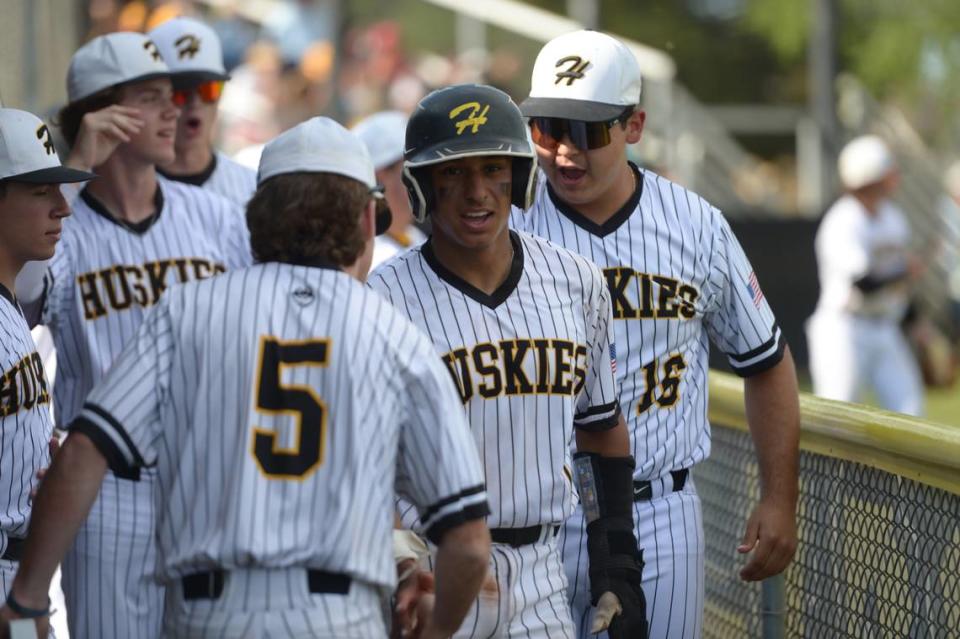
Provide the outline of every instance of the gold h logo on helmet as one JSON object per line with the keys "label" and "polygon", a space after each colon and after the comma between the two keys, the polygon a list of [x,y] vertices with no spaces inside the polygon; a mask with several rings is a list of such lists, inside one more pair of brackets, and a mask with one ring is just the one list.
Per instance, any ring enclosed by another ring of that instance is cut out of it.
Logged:
{"label": "gold h logo on helmet", "polygon": [[36,131],[36,136],[38,140],[42,141],[45,150],[48,155],[51,155],[55,154],[55,147],[52,140],[51,134],[46,124],[41,124]]}
{"label": "gold h logo on helmet", "polygon": [[567,86],[571,86],[575,80],[583,78],[586,67],[590,64],[588,60],[584,60],[578,56],[567,56],[557,61],[555,68],[569,62],[569,66],[565,71],[557,71],[555,85],[559,85],[562,81],[566,80]]}
{"label": "gold h logo on helmet", "polygon": [[155,43],[150,40],[144,41],[143,47],[149,54],[153,60],[158,62],[162,60],[161,55]]}
{"label": "gold h logo on helmet", "polygon": [[449,114],[450,120],[454,119],[469,108],[470,111],[466,118],[456,122],[457,132],[458,137],[469,127],[471,127],[471,133],[476,135],[480,126],[484,125],[487,121],[486,115],[489,110],[489,105],[482,105],[475,101],[462,104],[451,110]]}
{"label": "gold h logo on helmet", "polygon": [[178,57],[181,60],[188,57],[192,59],[196,56],[200,48],[200,39],[190,33],[186,35],[182,36],[175,41],[175,46],[177,47]]}

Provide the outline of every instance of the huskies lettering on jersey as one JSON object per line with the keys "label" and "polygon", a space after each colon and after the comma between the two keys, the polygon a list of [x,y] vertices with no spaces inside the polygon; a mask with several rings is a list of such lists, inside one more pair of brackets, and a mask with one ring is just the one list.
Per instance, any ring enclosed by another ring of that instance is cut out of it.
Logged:
{"label": "huskies lettering on jersey", "polygon": [[[613,304],[613,315],[615,320],[636,319],[691,319],[695,317],[696,311],[695,303],[699,296],[699,291],[693,286],[666,276],[638,272],[628,267],[615,267],[604,269]],[[637,292],[629,296],[628,292]]]}
{"label": "huskies lettering on jersey", "polygon": [[585,384],[587,347],[570,341],[558,339],[516,339],[501,341],[497,343],[482,343],[469,348],[458,348],[446,354],[442,358],[453,378],[460,393],[461,400],[466,405],[476,393],[486,400],[503,395],[578,395]]}
{"label": "huskies lettering on jersey", "polygon": [[25,357],[15,364],[0,377],[0,417],[10,416],[22,410],[29,410],[35,406],[49,403],[50,397],[40,356],[36,351]]}
{"label": "huskies lettering on jersey", "polygon": [[205,279],[227,270],[223,264],[200,258],[179,258],[169,260],[150,262],[140,265],[117,265],[106,269],[84,273],[77,277],[85,319],[92,320],[105,315],[110,311],[123,311],[134,305],[145,308],[155,304],[167,287],[172,284]]}

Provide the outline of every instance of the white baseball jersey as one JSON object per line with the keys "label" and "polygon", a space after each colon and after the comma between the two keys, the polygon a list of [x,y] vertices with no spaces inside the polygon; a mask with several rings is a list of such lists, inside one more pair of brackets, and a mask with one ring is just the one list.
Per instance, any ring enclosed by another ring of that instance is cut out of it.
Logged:
{"label": "white baseball jersey", "polygon": [[0,554],[6,547],[6,538],[10,536],[22,538],[26,536],[31,509],[30,491],[37,485],[36,472],[50,464],[48,443],[53,431],[53,424],[50,412],[51,397],[42,362],[21,309],[10,291],[0,284],[0,381],[0,534]]}
{"label": "white baseball jersey", "polygon": [[[903,213],[893,202],[886,200],[880,203],[875,214],[871,215],[855,197],[849,194],[840,198],[826,213],[817,232],[815,246],[821,290],[816,312],[861,314],[873,317],[899,321],[908,306],[910,294],[905,276],[907,271],[906,257],[910,238],[910,229]],[[866,292],[854,284],[864,279],[872,279],[879,285],[876,291]],[[882,285],[892,281],[893,285]]]}
{"label": "white baseball jersey", "polygon": [[58,358],[58,378],[54,393],[56,420],[65,425],[75,416],[87,394],[105,374],[142,321],[147,308],[155,304],[167,288],[178,283],[207,278],[230,268],[243,267],[251,263],[248,233],[244,221],[229,202],[202,189],[160,179],[157,194],[157,214],[137,226],[118,221],[85,189],[74,205],[72,216],[64,220],[62,240],[48,269],[42,320],[53,332]]}
{"label": "white baseball jersey", "polygon": [[417,504],[431,540],[450,526],[488,514],[482,473],[454,386],[429,341],[388,303],[348,275],[336,269],[269,263],[170,289],[152,311],[111,372],[92,393],[72,428],[91,436],[115,470],[156,465],[161,495],[158,507],[159,575],[163,581],[214,567],[230,568],[306,566],[348,574],[370,583],[391,586],[396,576],[391,547],[395,467],[396,489]]}
{"label": "white baseball jersey", "polygon": [[238,206],[241,213],[245,215],[246,206],[257,187],[256,171],[237,162],[221,152],[215,151],[209,166],[198,174],[177,176],[171,175],[158,168],[159,172],[167,179],[207,189],[229,200]]}
{"label": "white baseball jersey", "polygon": [[406,250],[414,247],[426,240],[426,235],[416,226],[410,225],[403,233],[395,235],[388,232],[375,238],[375,242],[371,270],[398,254]]}
{"label": "white baseball jersey", "polygon": [[428,334],[456,382],[484,467],[492,512],[487,524],[492,528],[517,528],[562,522],[572,511],[572,489],[569,464],[573,427],[596,431],[616,426],[620,414],[613,372],[610,296],[596,267],[573,253],[531,235],[510,232],[514,253],[508,279],[491,296],[479,291],[443,267],[436,258],[429,241],[386,262],[367,281]]}
{"label": "white baseball jersey", "polygon": [[542,173],[533,207],[525,213],[515,211],[511,221],[514,227],[545,237],[590,259],[603,270],[612,298],[620,398],[632,435],[637,479],[656,479],[673,470],[689,468],[710,455],[710,436],[707,412],[709,337],[725,352],[734,371],[744,377],[771,367],[782,359],[785,344],[751,266],[721,213],[699,196],[651,172],[632,165],[638,180],[633,196],[601,227],[558,200]]}

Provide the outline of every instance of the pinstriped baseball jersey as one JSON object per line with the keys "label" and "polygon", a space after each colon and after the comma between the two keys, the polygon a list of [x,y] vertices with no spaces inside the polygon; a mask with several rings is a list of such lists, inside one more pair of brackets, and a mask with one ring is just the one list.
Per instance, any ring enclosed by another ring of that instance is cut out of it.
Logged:
{"label": "pinstriped baseball jersey", "polygon": [[88,392],[102,378],[142,320],[145,312],[168,287],[183,282],[210,277],[229,268],[247,266],[251,261],[248,235],[244,221],[229,202],[202,189],[160,179],[156,197],[158,214],[136,227],[116,221],[86,189],[74,204],[72,216],[64,220],[62,240],[48,269],[42,321],[52,329],[58,356],[58,379],[54,391],[56,423],[67,424],[75,416]]}
{"label": "pinstriped baseball jersey", "polygon": [[709,337],[725,352],[734,371],[745,377],[774,366],[783,357],[784,341],[751,266],[721,213],[699,196],[651,172],[633,167],[638,183],[632,198],[601,227],[558,200],[542,174],[534,204],[525,214],[515,210],[510,223],[519,228],[547,238],[592,260],[602,269],[611,292],[616,339],[617,373],[621,400],[632,436],[639,480],[657,478],[672,470],[691,467],[709,455],[710,436],[707,412]]}
{"label": "pinstriped baseball jersey", "polygon": [[41,359],[21,310],[12,293],[0,283],[0,530],[3,534],[1,552],[6,546],[6,536],[26,537],[31,507],[29,493],[36,484],[36,472],[50,463],[48,445],[53,429],[50,407],[51,398]]}
{"label": "pinstriped baseball jersey", "polygon": [[256,171],[233,160],[221,152],[215,151],[210,165],[199,174],[186,176],[171,176],[160,169],[157,170],[169,180],[193,185],[209,190],[239,206],[241,212],[245,214],[245,208],[256,189]]}
{"label": "pinstriped baseball jersey", "polygon": [[268,263],[170,289],[147,316],[135,338],[100,385],[90,395],[72,429],[89,434],[116,470],[155,464],[162,498],[158,504],[159,572],[164,581],[213,566],[226,568],[307,566],[349,574],[374,584],[393,585],[396,576],[391,549],[395,466],[398,491],[419,505],[431,540],[451,526],[488,513],[482,473],[454,386],[428,340],[388,303],[348,275],[336,269]]}
{"label": "pinstriped baseball jersey", "polygon": [[599,271],[581,257],[532,235],[510,232],[514,254],[508,278],[491,296],[479,291],[444,268],[436,259],[429,241],[394,258],[377,269],[367,281],[429,335],[456,382],[483,463],[493,515],[487,520],[491,528],[516,528],[562,522],[572,511],[572,492],[568,466],[574,426],[592,431],[614,427],[620,415],[611,363],[610,298]]}

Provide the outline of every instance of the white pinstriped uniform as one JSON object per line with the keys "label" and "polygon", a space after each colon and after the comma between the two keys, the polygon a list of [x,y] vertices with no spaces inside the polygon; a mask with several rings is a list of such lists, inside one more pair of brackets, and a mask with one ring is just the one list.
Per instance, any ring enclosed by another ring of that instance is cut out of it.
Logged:
{"label": "white pinstriped uniform", "polygon": [[160,170],[161,174],[169,180],[186,183],[206,189],[231,201],[239,207],[241,212],[245,214],[246,205],[256,190],[257,185],[256,171],[235,161],[228,156],[219,151],[214,151],[213,158],[209,167],[199,174],[187,176],[172,176]]}
{"label": "white pinstriped uniform", "polygon": [[[456,637],[511,636],[570,637],[572,632],[559,553],[553,533],[572,511],[572,487],[569,468],[574,427],[597,431],[615,426],[620,415],[611,363],[610,298],[598,269],[580,257],[532,235],[510,232],[514,255],[508,279],[491,296],[479,291],[445,269],[435,258],[430,241],[387,262],[372,274],[368,282],[429,335],[457,383],[485,471],[492,513],[487,522],[492,529],[542,526],[539,541],[517,547],[495,543],[491,566],[501,596],[474,606]],[[405,523],[414,523],[408,512],[403,514]]]}
{"label": "white pinstriped uniform", "polygon": [[[88,392],[101,380],[165,288],[187,281],[209,277],[228,268],[243,267],[251,262],[248,236],[244,222],[229,202],[198,188],[160,179],[157,200],[159,213],[136,229],[114,220],[86,190],[74,203],[72,216],[64,220],[62,239],[47,271],[41,321],[53,332],[59,371],[53,394],[57,424],[65,426],[76,416]],[[107,474],[97,500],[62,565],[62,582],[66,603],[71,638],[157,637],[164,593],[149,575],[154,561],[152,472],[144,472],[138,482]]]}
{"label": "white pinstriped uniform", "polygon": [[[775,365],[783,357],[784,341],[747,259],[720,212],[695,194],[651,172],[634,168],[638,186],[630,200],[601,228],[558,200],[542,173],[534,205],[525,213],[514,212],[511,224],[559,243],[592,260],[604,271],[612,296],[620,394],[631,435],[637,467],[634,479],[651,481],[650,498],[634,501],[638,542],[644,553],[644,587],[652,638],[700,637],[702,629],[703,581],[703,534],[700,502],[690,478],[678,491],[671,472],[691,468],[710,454],[710,430],[707,418],[707,399],[709,339],[725,352],[734,371],[747,377]],[[567,522],[561,542],[570,589],[571,604],[580,637],[588,637],[590,611],[585,527],[581,508]]]}
{"label": "white pinstriped uniform", "polygon": [[[462,521],[483,517],[488,511],[481,467],[455,389],[429,341],[402,314],[350,276],[336,269],[269,263],[171,289],[149,315],[104,382],[92,392],[72,429],[89,435],[117,470],[155,465],[158,478],[158,578],[168,586],[164,632],[171,637],[382,637],[387,633],[381,606],[397,580],[391,547],[395,467],[398,491],[417,503],[431,539]],[[184,599],[179,578],[212,568],[229,570],[224,594],[216,600]],[[348,575],[353,581],[348,595],[307,594],[305,567]]]}
{"label": "white pinstriped uniform", "polygon": [[[29,495],[37,483],[36,472],[50,464],[48,442],[54,429],[50,409],[51,397],[42,362],[21,309],[10,291],[0,284],[0,556],[6,551],[10,537],[21,539],[26,537],[32,505]],[[18,562],[0,559],[0,588],[5,599],[17,570]]]}

